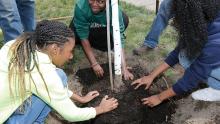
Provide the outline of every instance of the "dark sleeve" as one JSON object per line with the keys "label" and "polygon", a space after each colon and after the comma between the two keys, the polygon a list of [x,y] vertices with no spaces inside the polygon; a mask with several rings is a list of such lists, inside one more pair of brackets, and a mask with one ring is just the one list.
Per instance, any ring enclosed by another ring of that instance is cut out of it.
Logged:
{"label": "dark sleeve", "polygon": [[172,67],[173,66],[179,62],[179,57],[178,59],[179,51],[180,50],[175,49],[171,52],[170,52],[168,56],[165,60],[165,61],[168,65]]}
{"label": "dark sleeve", "polygon": [[220,54],[219,56],[220,50],[220,45],[212,45],[204,48],[201,54],[191,65],[188,69],[186,69],[184,74],[182,78],[178,80],[176,84],[173,85],[173,89],[176,94],[181,94],[190,90],[193,88],[197,87],[199,82],[202,81],[206,81],[210,75],[211,71],[216,68],[219,67],[220,67]]}

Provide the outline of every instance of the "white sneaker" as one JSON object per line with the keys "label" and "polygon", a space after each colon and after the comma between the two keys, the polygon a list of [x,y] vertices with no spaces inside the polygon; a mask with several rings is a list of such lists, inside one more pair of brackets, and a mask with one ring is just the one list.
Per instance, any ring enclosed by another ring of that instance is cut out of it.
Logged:
{"label": "white sneaker", "polygon": [[206,88],[193,92],[192,94],[192,98],[195,100],[210,101],[220,101],[220,90],[212,89],[214,88],[208,87],[210,88]]}

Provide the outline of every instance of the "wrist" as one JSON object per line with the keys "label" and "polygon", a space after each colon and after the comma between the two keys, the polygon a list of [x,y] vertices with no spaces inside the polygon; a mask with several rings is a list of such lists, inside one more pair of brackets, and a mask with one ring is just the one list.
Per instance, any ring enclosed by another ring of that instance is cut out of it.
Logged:
{"label": "wrist", "polygon": [[96,108],[95,106],[96,111],[96,115],[98,115],[104,113],[104,111],[102,107],[101,106],[97,106]]}
{"label": "wrist", "polygon": [[82,96],[80,96],[79,101],[81,103],[85,103],[85,101]]}
{"label": "wrist", "polygon": [[151,72],[148,76],[153,80],[155,79],[156,75],[152,73]]}
{"label": "wrist", "polygon": [[161,103],[163,100],[164,99],[162,99],[160,94],[157,95],[157,96]]}
{"label": "wrist", "polygon": [[98,65],[98,62],[95,62],[91,64],[91,66],[92,68]]}
{"label": "wrist", "polygon": [[78,95],[74,93],[71,98],[73,100],[77,102],[82,103],[83,101],[83,100],[82,96]]}

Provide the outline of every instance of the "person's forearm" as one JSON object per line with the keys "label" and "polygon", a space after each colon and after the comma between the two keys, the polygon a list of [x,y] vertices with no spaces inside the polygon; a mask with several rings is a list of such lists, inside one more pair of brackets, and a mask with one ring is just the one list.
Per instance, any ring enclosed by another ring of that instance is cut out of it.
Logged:
{"label": "person's forearm", "polygon": [[96,106],[98,107],[95,107],[96,112],[96,116],[101,114],[105,112],[104,111],[100,106]]}
{"label": "person's forearm", "polygon": [[173,91],[172,87],[164,91],[159,94],[158,95],[159,99],[162,101],[166,100],[167,99],[176,95],[177,94]]}
{"label": "person's forearm", "polygon": [[154,69],[150,74],[150,76],[154,77],[153,78],[157,77],[157,76],[165,71],[169,68],[171,67],[165,62],[163,62],[163,63]]}
{"label": "person's forearm", "polygon": [[92,66],[96,64],[97,64],[97,62],[92,50],[91,46],[88,40],[84,40],[80,43],[82,43],[83,48],[88,60],[89,60],[89,61],[91,65]]}
{"label": "person's forearm", "polygon": [[71,99],[76,101],[82,103],[82,101],[81,96],[77,95],[78,94],[73,93],[71,97],[70,96]]}
{"label": "person's forearm", "polygon": [[127,67],[125,59],[127,58],[125,58],[124,49],[122,49],[122,54],[121,52],[122,56],[121,54],[122,58],[121,61],[122,59],[122,69],[125,70],[127,68],[126,65]]}

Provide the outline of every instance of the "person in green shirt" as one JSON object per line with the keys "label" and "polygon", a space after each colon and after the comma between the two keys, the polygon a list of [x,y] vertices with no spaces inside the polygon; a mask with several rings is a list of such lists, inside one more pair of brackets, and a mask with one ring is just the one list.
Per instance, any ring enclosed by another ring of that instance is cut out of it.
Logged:
{"label": "person in green shirt", "polygon": [[0,49],[0,83],[1,81],[0,90],[0,123],[13,124],[23,124],[44,123],[45,120],[49,112],[53,109],[59,113],[65,119],[72,122],[79,121],[88,120],[95,117],[95,116],[115,109],[118,105],[117,99],[113,98],[104,97],[99,105],[95,107],[78,108],[72,101],[73,100],[83,103],[89,102],[100,94],[96,91],[92,91],[82,97],[74,93],[68,89],[66,75],[61,68],[66,62],[73,58],[73,54],[72,52],[75,45],[74,34],[65,24],[55,21],[49,21],[45,20],[38,23],[35,31],[30,33],[24,33],[16,39],[8,42]]}
{"label": "person in green shirt", "polygon": [[[71,20],[70,28],[75,32],[76,36],[76,42],[82,43],[81,44],[93,70],[98,77],[102,77],[104,73],[103,69],[102,68],[98,63],[96,59],[92,50],[92,47],[99,50],[103,51],[107,51],[107,34],[106,7],[106,0],[78,0],[75,6],[74,15],[72,22]],[[133,74],[128,71],[125,60],[124,49],[123,49],[125,41],[125,37],[124,32],[128,25],[129,19],[128,21],[128,17],[119,7],[119,23],[121,36],[122,50],[122,65],[123,75],[125,80],[133,79]],[[113,49],[113,43],[112,38],[111,39],[111,49]],[[111,28],[111,37],[112,37],[112,26]]]}

